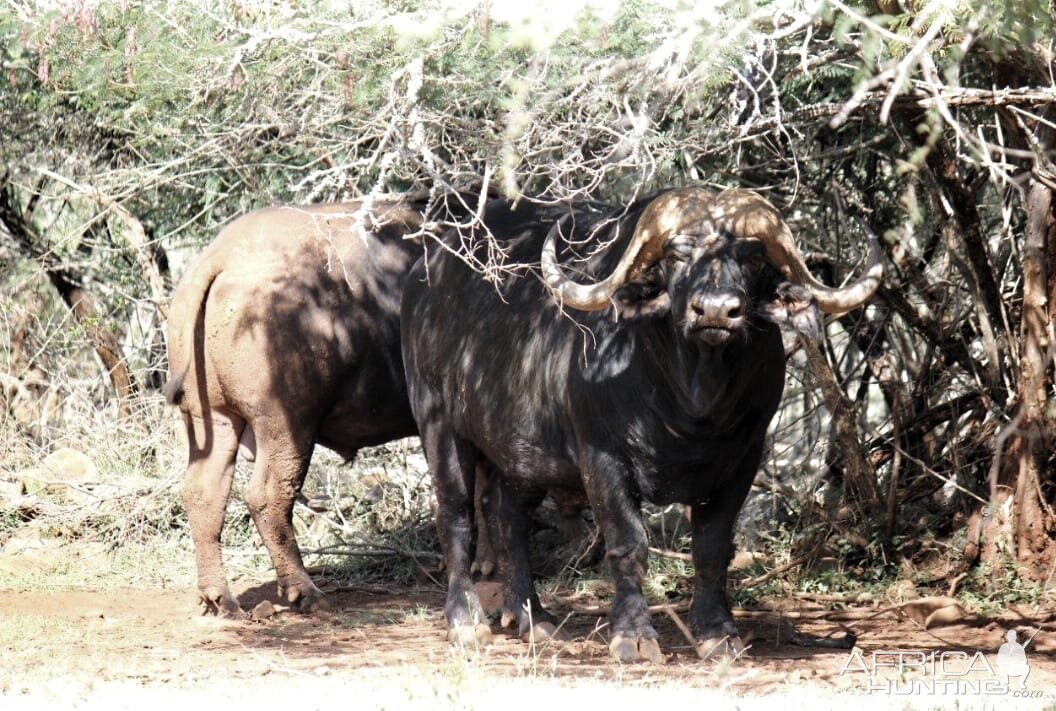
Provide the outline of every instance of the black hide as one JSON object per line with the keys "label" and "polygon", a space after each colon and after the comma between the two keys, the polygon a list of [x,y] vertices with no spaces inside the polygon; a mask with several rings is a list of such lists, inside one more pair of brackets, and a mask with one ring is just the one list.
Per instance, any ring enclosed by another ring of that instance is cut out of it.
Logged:
{"label": "black hide", "polygon": [[[671,241],[661,261],[613,296],[613,307],[598,312],[561,311],[535,271],[524,272],[495,287],[434,243],[406,282],[402,314],[402,338],[411,404],[433,475],[439,504],[438,524],[450,581],[446,614],[451,627],[480,623],[482,614],[469,578],[472,462],[481,454],[498,469],[486,492],[508,610],[517,614],[522,633],[530,626],[526,604],[534,623],[551,620],[536,599],[527,562],[527,514],[547,491],[584,492],[601,527],[616,584],[611,632],[638,641],[656,639],[642,591],[648,546],[640,512],[641,501],[691,506],[696,587],[692,617],[695,633],[702,641],[736,633],[724,594],[733,523],[761,461],[766,429],[779,403],[784,381],[785,358],[778,326],[790,288],[762,258],[761,247],[703,227]],[[567,273],[584,282],[608,276],[648,200],[624,209],[587,205],[548,207],[494,201],[484,216],[489,230],[507,245],[511,262],[538,263],[544,238],[555,220],[570,215],[576,249],[591,256],[580,259],[567,244],[558,251]],[[730,328],[713,328],[717,318]]]}

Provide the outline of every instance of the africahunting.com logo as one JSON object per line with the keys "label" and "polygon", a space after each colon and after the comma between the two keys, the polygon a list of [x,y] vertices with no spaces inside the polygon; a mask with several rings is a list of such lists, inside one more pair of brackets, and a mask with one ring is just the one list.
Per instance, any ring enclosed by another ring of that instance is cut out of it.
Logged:
{"label": "africahunting.com logo", "polygon": [[1026,648],[1034,641],[1037,631],[1021,643],[1015,630],[1008,630],[992,662],[982,651],[971,652],[960,650],[929,651],[898,649],[863,652],[855,648],[848,657],[836,676],[861,675],[866,692],[894,695],[963,695],[970,694],[1027,698],[1042,698],[1045,692],[1027,687],[1030,668]]}

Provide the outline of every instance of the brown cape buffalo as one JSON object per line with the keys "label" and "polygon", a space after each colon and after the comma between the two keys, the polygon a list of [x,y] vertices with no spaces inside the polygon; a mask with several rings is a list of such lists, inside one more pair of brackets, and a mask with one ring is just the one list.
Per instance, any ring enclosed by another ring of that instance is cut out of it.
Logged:
{"label": "brown cape buffalo", "polygon": [[[422,252],[421,241],[405,239],[424,225],[425,198],[399,197],[331,205],[272,207],[247,214],[226,227],[182,279],[174,295],[168,325],[169,372],[168,399],[182,411],[189,445],[188,465],[182,491],[196,553],[200,597],[207,610],[240,616],[241,609],[229,590],[221,561],[220,537],[238,451],[255,462],[245,493],[246,504],[274,563],[281,597],[307,611],[322,604],[322,595],[306,573],[292,528],[292,511],[317,441],[350,460],[358,449],[417,433],[407,399],[399,341],[399,306],[406,273]],[[448,200],[444,208],[460,211],[465,202],[461,198]]]}

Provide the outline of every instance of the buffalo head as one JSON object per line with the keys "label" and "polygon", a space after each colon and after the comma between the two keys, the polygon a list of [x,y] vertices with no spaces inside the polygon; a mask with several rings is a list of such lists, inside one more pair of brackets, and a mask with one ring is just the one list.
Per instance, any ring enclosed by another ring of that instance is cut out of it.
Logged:
{"label": "buffalo head", "polygon": [[562,305],[581,310],[599,310],[613,304],[621,315],[630,317],[671,316],[686,338],[714,348],[745,336],[755,319],[788,324],[803,334],[814,337],[820,330],[820,312],[841,315],[861,305],[876,291],[882,272],[879,246],[873,240],[866,275],[842,288],[829,287],[817,281],[806,268],[787,225],[769,202],[752,191],[731,189],[716,194],[696,187],[666,191],[649,202],[642,210],[628,244],[611,275],[593,284],[574,283],[563,273],[556,257],[556,240],[566,221],[555,222],[543,246],[542,267],[545,281]]}

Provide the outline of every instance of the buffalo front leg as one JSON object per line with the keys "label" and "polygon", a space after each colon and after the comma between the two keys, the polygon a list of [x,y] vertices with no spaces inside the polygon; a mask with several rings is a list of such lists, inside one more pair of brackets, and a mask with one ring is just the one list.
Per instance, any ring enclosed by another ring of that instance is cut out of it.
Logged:
{"label": "buffalo front leg", "polygon": [[490,643],[491,633],[471,576],[473,533],[475,454],[471,445],[442,423],[429,424],[420,422],[422,443],[432,476],[437,502],[436,523],[447,574],[448,588],[444,611],[448,627],[448,640],[456,644],[469,648]]}
{"label": "buffalo front leg", "polygon": [[596,453],[585,461],[581,468],[589,501],[594,510],[605,540],[606,554],[615,583],[615,592],[610,621],[612,636],[609,647],[613,657],[622,662],[645,660],[656,663],[664,662],[643,589],[648,561],[648,544],[646,531],[641,516],[640,503],[632,493],[629,483],[633,478],[618,458],[602,453]]}
{"label": "buffalo front leg", "polygon": [[268,550],[276,572],[279,597],[305,612],[326,608],[326,602],[322,592],[315,586],[304,567],[292,525],[292,515],[295,499],[300,490],[307,472],[313,446],[313,438],[291,433],[274,434],[257,431],[258,452],[252,475],[246,489],[245,500],[255,524]]}
{"label": "buffalo front leg", "polygon": [[510,485],[499,472],[492,469],[481,495],[482,513],[489,529],[503,590],[504,615],[511,614],[518,626],[518,634],[523,641],[540,642],[556,636],[555,620],[540,604],[534,584],[529,557],[529,544],[531,513],[543,499],[543,493],[521,493]]}
{"label": "buffalo front leg", "polygon": [[695,587],[691,613],[696,645],[699,654],[704,657],[713,655],[736,655],[743,651],[744,647],[730,612],[726,595],[727,569],[733,553],[732,538],[734,523],[749,490],[755,471],[752,467],[752,475],[736,477],[706,503],[691,506],[692,532],[692,554],[695,571]]}
{"label": "buffalo front leg", "polygon": [[213,412],[205,418],[183,413],[189,448],[188,464],[181,490],[181,496],[188,518],[195,551],[198,579],[199,598],[206,614],[218,614],[222,616],[242,617],[244,613],[229,589],[222,564],[221,539],[226,507],[232,484],[239,440],[246,422],[236,417]]}

